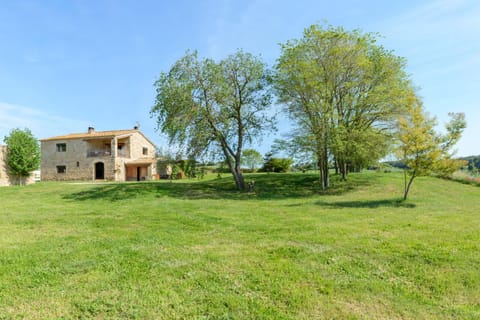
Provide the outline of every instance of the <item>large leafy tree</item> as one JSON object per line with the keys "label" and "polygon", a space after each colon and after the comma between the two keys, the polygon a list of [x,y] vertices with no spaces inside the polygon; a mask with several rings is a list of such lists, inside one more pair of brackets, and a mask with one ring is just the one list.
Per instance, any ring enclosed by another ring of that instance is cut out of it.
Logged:
{"label": "large leafy tree", "polygon": [[345,180],[350,167],[362,165],[377,160],[386,154],[388,145],[385,141],[391,137],[394,120],[404,105],[402,101],[411,88],[408,77],[404,71],[405,60],[376,44],[376,35],[357,31],[347,31],[340,27],[324,27],[314,25],[305,30],[302,38],[290,41],[282,45],[282,52],[277,64],[275,82],[280,102],[284,104],[299,131],[306,135],[318,164],[323,189],[329,187],[329,163],[334,160]]}
{"label": "large leafy tree", "polygon": [[257,150],[253,149],[244,149],[242,155],[242,163],[248,167],[251,171],[253,171],[260,166],[263,162],[263,158],[261,154]]}
{"label": "large leafy tree", "polygon": [[156,117],[159,130],[167,135],[172,143],[178,143],[186,146],[186,152],[191,156],[198,156],[213,148],[219,151],[224,158],[234,178],[237,188],[241,190],[245,189],[245,184],[241,169],[241,163],[242,151],[245,144],[260,136],[265,130],[273,129],[273,118],[266,113],[271,104],[270,81],[269,72],[264,62],[251,54],[240,50],[218,62],[211,59],[200,59],[196,52],[188,53],[174,64],[168,72],[162,72],[155,84],[157,92],[156,102],[151,111],[152,116]]}
{"label": "large leafy tree", "polygon": [[463,113],[450,113],[451,120],[446,124],[446,134],[440,134],[435,131],[436,120],[425,112],[422,104],[419,98],[412,94],[408,100],[408,112],[398,120],[398,126],[399,155],[405,166],[404,173],[404,192],[403,199],[406,200],[413,182],[416,177],[434,174],[441,176],[448,176],[463,165],[463,161],[451,158],[454,154],[452,151],[453,146],[458,142],[466,125],[465,117]]}
{"label": "large leafy tree", "polygon": [[40,149],[38,141],[33,135],[29,129],[22,130],[17,128],[10,131],[9,135],[4,137],[4,142],[6,143],[7,147],[6,163],[10,174],[16,177],[19,184],[23,184],[26,178],[30,176],[33,171],[38,169],[40,164]]}

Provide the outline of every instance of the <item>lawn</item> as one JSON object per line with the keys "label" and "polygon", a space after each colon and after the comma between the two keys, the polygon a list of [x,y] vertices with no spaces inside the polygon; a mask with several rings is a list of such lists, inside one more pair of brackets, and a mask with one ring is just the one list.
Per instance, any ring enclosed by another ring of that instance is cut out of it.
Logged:
{"label": "lawn", "polygon": [[247,176],[247,181],[255,179],[255,193],[241,193],[234,190],[232,178],[193,181],[91,184],[51,183],[44,182],[29,186],[0,188],[0,319],[480,319],[480,187],[432,178],[420,178],[414,182],[409,201],[400,202],[403,183],[401,174],[367,172],[351,175],[347,184],[333,178],[333,188],[325,194],[319,190],[315,174],[261,174]]}

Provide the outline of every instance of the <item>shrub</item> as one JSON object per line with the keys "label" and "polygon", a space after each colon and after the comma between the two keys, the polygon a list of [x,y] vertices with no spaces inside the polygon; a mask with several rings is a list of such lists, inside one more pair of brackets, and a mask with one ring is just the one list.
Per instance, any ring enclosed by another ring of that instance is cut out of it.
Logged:
{"label": "shrub", "polygon": [[260,170],[262,172],[288,172],[293,162],[293,160],[289,158],[268,158],[265,162],[263,166]]}

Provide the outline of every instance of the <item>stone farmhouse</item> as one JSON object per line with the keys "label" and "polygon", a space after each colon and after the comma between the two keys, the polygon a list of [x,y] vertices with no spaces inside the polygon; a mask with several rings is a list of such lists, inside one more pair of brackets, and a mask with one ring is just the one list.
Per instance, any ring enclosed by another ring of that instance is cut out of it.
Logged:
{"label": "stone farmhouse", "polygon": [[[7,150],[7,146],[0,145],[0,186],[7,186],[17,184],[19,183],[18,177],[14,177],[9,174],[7,166],[5,162]],[[35,176],[32,172],[32,175],[24,180],[23,179],[23,183],[28,184],[34,183],[35,181]]]}
{"label": "stone farmhouse", "polygon": [[82,180],[137,181],[150,180],[156,178],[155,145],[136,127],[130,130],[96,131],[93,127],[89,127],[88,132],[63,135],[40,140],[42,157],[41,164],[41,181],[58,180]]}

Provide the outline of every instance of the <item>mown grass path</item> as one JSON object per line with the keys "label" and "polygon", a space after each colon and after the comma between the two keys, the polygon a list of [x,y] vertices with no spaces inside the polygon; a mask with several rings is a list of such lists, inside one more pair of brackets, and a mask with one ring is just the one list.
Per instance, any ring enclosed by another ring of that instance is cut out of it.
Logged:
{"label": "mown grass path", "polygon": [[86,185],[59,183],[40,183],[32,186],[0,188],[0,319],[341,319],[480,319],[480,187],[432,178],[418,178],[413,187],[411,197],[407,202],[401,202],[402,178],[398,173],[364,173],[351,175],[347,184],[334,180],[332,189],[326,193],[319,192],[315,174],[269,174],[247,176],[256,181],[255,193],[235,192],[231,178],[217,180]]}

